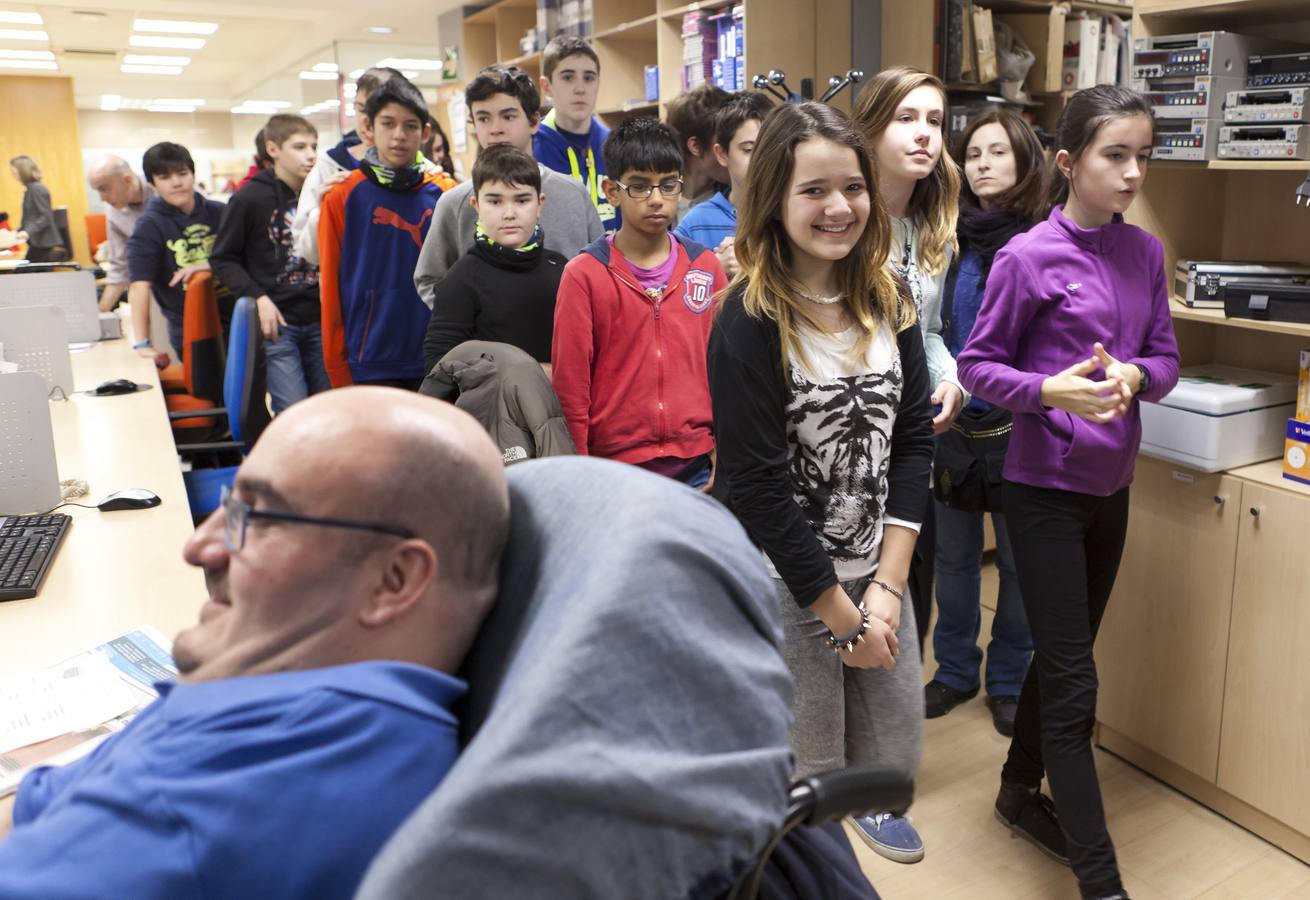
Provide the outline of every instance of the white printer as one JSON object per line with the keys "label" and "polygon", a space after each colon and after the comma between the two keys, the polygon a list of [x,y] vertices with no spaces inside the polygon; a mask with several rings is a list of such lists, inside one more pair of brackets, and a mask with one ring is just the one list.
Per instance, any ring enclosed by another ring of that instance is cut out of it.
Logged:
{"label": "white printer", "polygon": [[1298,377],[1216,364],[1183,367],[1177,386],[1158,403],[1141,403],[1142,453],[1207,472],[1221,471],[1282,456],[1286,422],[1294,414]]}

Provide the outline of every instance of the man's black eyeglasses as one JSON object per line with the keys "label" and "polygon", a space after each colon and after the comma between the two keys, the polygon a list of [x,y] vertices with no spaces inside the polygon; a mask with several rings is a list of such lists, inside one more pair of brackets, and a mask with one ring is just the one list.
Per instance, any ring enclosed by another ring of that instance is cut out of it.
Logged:
{"label": "man's black eyeglasses", "polygon": [[220,492],[220,504],[224,517],[224,542],[229,552],[236,553],[244,547],[248,522],[252,519],[261,519],[319,526],[367,531],[384,534],[406,539],[415,537],[414,533],[404,528],[378,523],[370,523],[341,519],[306,516],[292,513],[257,510],[234,496],[228,486],[223,485]]}

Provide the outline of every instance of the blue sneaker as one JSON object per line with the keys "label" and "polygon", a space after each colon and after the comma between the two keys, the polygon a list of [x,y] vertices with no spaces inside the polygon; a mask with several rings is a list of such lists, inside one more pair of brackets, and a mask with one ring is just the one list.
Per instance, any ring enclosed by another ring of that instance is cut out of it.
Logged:
{"label": "blue sneaker", "polygon": [[850,820],[860,837],[874,852],[891,861],[908,864],[922,860],[925,853],[923,842],[908,818],[885,813],[857,817]]}

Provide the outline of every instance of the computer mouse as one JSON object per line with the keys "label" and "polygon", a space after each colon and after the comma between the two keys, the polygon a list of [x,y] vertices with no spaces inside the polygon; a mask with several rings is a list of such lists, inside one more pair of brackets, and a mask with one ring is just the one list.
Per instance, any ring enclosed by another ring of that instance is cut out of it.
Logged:
{"label": "computer mouse", "polygon": [[160,505],[161,499],[151,491],[143,489],[126,489],[109,495],[96,506],[102,511],[110,511],[151,508]]}
{"label": "computer mouse", "polygon": [[92,392],[95,396],[105,396],[132,393],[137,391],[138,385],[133,381],[126,379],[116,379],[114,380],[106,381],[97,386]]}

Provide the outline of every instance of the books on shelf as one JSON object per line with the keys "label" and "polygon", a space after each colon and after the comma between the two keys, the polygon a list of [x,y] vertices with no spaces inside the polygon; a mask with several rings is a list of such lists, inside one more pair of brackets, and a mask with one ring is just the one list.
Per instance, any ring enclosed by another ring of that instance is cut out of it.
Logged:
{"label": "books on shelf", "polygon": [[1132,52],[1131,23],[1127,18],[1110,14],[1071,11],[1065,3],[1053,2],[1047,11],[1016,13],[993,11],[985,0],[937,0],[935,53],[939,74],[948,85],[975,82],[985,84],[996,79],[1002,66],[997,55],[995,33],[999,23],[1005,23],[1036,58],[1024,83],[1032,94],[1047,94],[1078,90],[1098,84],[1128,84]]}
{"label": "books on shelf", "polygon": [[1063,52],[1062,90],[1075,91],[1096,86],[1098,74],[1098,55],[1100,51],[1101,18],[1079,13],[1066,16]]}
{"label": "books on shelf", "polygon": [[697,10],[685,13],[682,20],[683,56],[682,87],[686,90],[707,82],[729,92],[744,89],[746,77],[744,58],[744,9],[741,3],[720,12]]}

